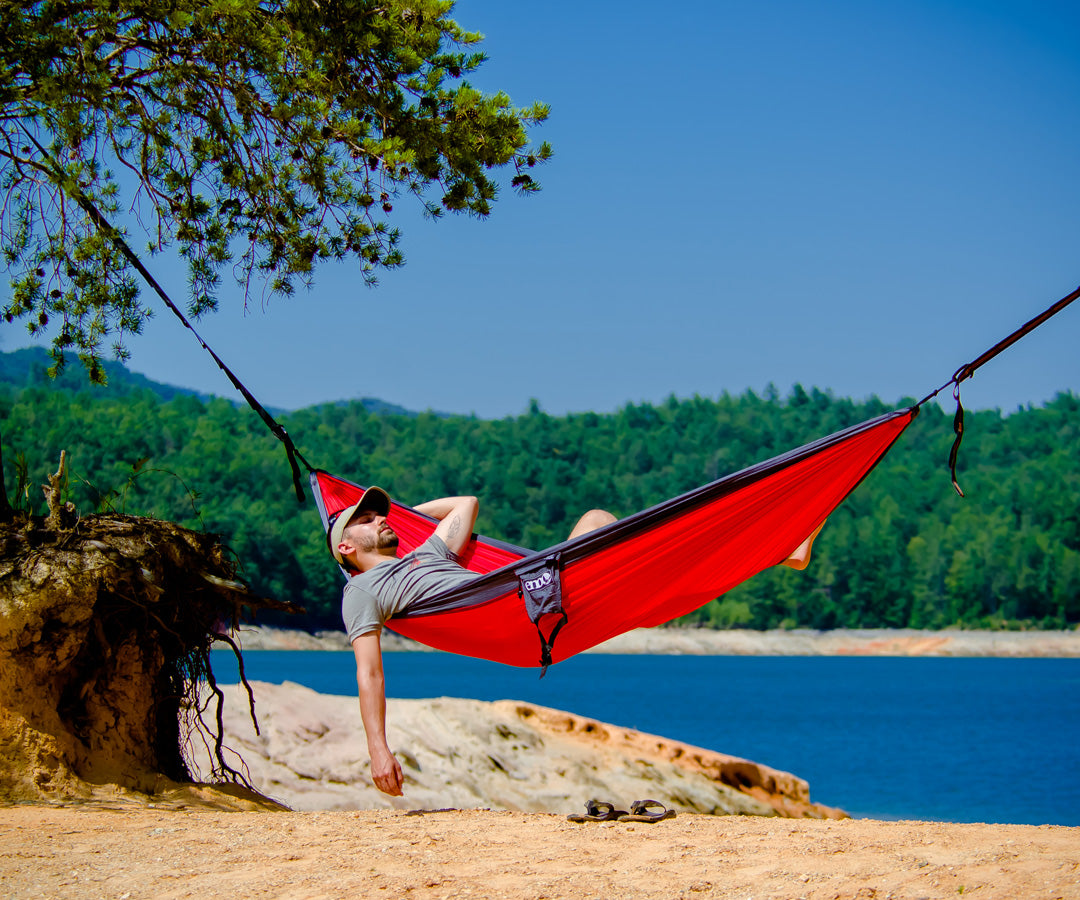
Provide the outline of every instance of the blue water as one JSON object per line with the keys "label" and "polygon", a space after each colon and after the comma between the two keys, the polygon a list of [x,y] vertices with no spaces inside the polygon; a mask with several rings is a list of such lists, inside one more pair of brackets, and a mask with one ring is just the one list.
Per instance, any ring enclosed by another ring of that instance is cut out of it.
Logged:
{"label": "blue water", "polygon": [[[386,653],[384,658],[389,696],[403,698],[448,696],[529,701],[731,754],[794,773],[810,782],[812,799],[862,817],[1005,823],[1080,825],[1080,659],[625,656],[586,654],[558,664],[540,681],[536,672],[463,657],[432,653]],[[248,679],[272,682],[295,681],[325,694],[355,694],[355,669],[351,652],[248,651],[244,656]],[[237,681],[237,668],[230,651],[214,651],[214,669],[221,682]]]}

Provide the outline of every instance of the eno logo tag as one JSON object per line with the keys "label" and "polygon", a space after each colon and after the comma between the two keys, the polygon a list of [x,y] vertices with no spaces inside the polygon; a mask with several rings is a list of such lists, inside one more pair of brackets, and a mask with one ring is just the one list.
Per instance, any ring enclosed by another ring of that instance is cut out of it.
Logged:
{"label": "eno logo tag", "polygon": [[524,587],[530,592],[538,590],[548,585],[552,582],[552,573],[546,572],[538,578],[524,581]]}

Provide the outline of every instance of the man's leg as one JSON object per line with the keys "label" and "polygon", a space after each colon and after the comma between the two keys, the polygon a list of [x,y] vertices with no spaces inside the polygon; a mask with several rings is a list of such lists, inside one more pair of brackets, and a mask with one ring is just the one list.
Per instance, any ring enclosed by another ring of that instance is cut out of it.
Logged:
{"label": "man's leg", "polygon": [[578,521],[572,530],[568,539],[572,539],[617,521],[616,517],[606,510],[598,509],[592,509],[585,513]]}
{"label": "man's leg", "polygon": [[813,543],[826,523],[822,522],[811,534],[808,538],[804,540],[788,559],[784,560],[781,564],[800,571],[805,569],[809,564]]}

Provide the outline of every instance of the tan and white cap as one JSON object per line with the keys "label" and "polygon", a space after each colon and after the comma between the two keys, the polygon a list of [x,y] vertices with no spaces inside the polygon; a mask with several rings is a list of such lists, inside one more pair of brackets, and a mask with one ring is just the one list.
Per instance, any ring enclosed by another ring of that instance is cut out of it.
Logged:
{"label": "tan and white cap", "polygon": [[337,548],[343,537],[343,532],[353,518],[361,511],[371,510],[384,517],[389,514],[391,503],[390,498],[386,491],[376,486],[367,488],[356,503],[343,509],[329,519],[330,526],[327,536],[327,543],[332,554],[338,563],[344,566],[345,562],[339,553]]}

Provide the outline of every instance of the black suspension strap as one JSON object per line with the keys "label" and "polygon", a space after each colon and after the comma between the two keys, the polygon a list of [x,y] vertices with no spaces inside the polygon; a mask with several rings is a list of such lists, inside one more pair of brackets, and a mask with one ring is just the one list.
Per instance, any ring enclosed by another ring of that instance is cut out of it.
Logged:
{"label": "black suspension strap", "polygon": [[1080,286],[1078,288],[1026,323],[972,361],[960,367],[949,381],[915,404],[917,408],[937,396],[939,392],[952,385],[956,408],[953,425],[955,437],[949,456],[949,464],[952,483],[959,496],[965,496],[956,478],[956,466],[958,454],[964,431],[964,411],[960,397],[960,383],[973,376],[976,370],[1062,310],[1080,296]]}
{"label": "black suspension strap", "polygon": [[39,166],[70,196],[75,200],[139,273],[166,305],[191,332],[253,409],[277,438],[284,444],[293,476],[294,488],[299,502],[306,502],[297,459],[311,472],[315,471],[295,446],[286,431],[262,406],[202,338],[123,238],[119,230],[114,227],[97,207],[63,171],[31,132],[23,126],[22,130],[50,165],[51,169],[43,165]]}
{"label": "black suspension strap", "polygon": [[234,386],[277,438],[284,444],[292,473],[295,492],[299,502],[306,502],[297,459],[311,472],[313,468],[296,447],[284,427],[273,418],[202,338],[118,232],[88,198],[80,192],[75,199],[117,247],[166,305],[195,337],[203,349],[207,351]]}
{"label": "black suspension strap", "polygon": [[292,474],[297,501],[304,504],[306,498],[302,485],[301,473],[297,461],[302,462],[309,472],[315,471],[295,446],[285,428],[272,417],[198,333],[121,238],[117,235],[113,239],[144,278],[152,287],[167,306],[193,334],[199,343],[209,354],[250,406],[260,417],[270,430],[284,444]]}

